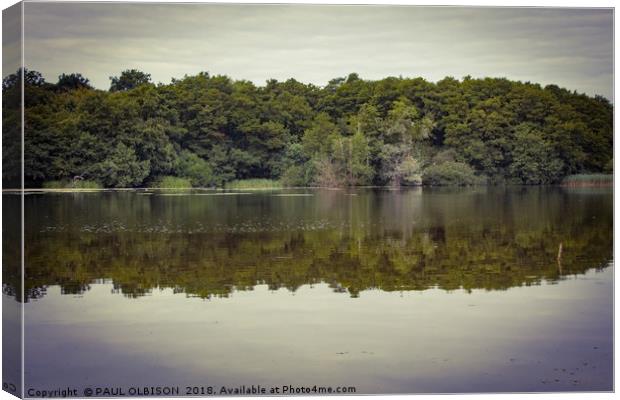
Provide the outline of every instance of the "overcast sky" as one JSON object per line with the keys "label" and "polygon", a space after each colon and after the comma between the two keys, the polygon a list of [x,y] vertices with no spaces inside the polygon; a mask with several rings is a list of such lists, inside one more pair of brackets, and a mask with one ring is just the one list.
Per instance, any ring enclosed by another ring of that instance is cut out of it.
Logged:
{"label": "overcast sky", "polygon": [[151,74],[154,81],[167,83],[172,78],[204,71],[214,74],[225,74],[234,79],[247,79],[261,85],[269,78],[283,80],[292,77],[300,81],[323,85],[333,78],[356,72],[364,79],[378,79],[388,76],[423,77],[434,82],[446,76],[501,77],[544,84],[552,83],[592,95],[600,93],[613,101],[613,14],[611,9],[430,8],[407,6],[350,6],[154,4],[25,3],[25,59],[27,67],[42,72],[47,80],[54,83],[62,72],[81,72],[98,88],[109,89],[109,77],[129,68],[136,68]]}

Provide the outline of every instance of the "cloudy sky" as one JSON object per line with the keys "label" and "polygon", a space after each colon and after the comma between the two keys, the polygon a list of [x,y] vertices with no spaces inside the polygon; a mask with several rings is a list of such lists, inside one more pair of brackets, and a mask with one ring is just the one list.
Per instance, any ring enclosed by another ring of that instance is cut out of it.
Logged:
{"label": "cloudy sky", "polygon": [[390,6],[146,4],[84,3],[25,3],[25,59],[27,67],[42,72],[48,81],[55,82],[62,72],[81,72],[98,88],[109,89],[109,77],[129,68],[137,68],[151,74],[155,82],[169,82],[171,78],[204,71],[252,81],[260,85],[270,78],[282,80],[292,77],[300,81],[323,85],[333,78],[356,72],[366,79],[378,79],[388,76],[423,77],[434,82],[446,76],[501,77],[544,84],[552,83],[592,95],[601,94],[613,100],[613,14],[611,9],[478,8]]}

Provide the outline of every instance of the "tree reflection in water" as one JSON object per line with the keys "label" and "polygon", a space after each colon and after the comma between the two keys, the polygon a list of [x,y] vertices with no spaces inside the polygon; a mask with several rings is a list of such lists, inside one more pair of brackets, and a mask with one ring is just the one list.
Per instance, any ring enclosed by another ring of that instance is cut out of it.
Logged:
{"label": "tree reflection in water", "polygon": [[[536,187],[530,188],[447,190],[357,190],[354,197],[343,191],[306,190],[313,196],[276,196],[268,192],[242,196],[197,196],[189,192],[179,196],[141,195],[134,193],[45,194],[26,197],[26,277],[25,282],[26,300],[44,296],[46,286],[59,285],[65,295],[85,293],[93,282],[111,279],[115,291],[129,297],[143,296],[156,288],[173,288],[175,292],[204,298],[225,297],[238,290],[251,290],[256,284],[266,284],[272,289],[286,288],[293,291],[303,285],[325,282],[336,291],[355,297],[370,289],[389,291],[420,290],[436,287],[446,290],[465,289],[505,290],[511,287],[557,281],[592,268],[605,268],[612,259],[613,223],[612,196],[609,190],[574,190]],[[18,237],[5,237],[3,278],[5,293],[20,299]],[[16,206],[19,196],[4,195],[5,210]]]}

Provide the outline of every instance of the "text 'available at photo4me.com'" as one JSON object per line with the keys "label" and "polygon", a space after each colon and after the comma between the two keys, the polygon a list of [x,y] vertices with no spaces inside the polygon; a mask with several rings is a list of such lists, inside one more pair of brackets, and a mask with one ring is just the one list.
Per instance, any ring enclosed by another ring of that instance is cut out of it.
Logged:
{"label": "text 'available at photo4me.com'", "polygon": [[355,386],[338,386],[334,387],[314,385],[300,386],[292,385],[270,386],[254,385],[226,386],[176,386],[172,385],[156,386],[145,386],[141,387],[135,386],[124,387],[116,386],[94,386],[81,389],[72,387],[56,388],[27,388],[27,397],[40,398],[99,397],[120,397],[151,396],[155,397],[170,396],[223,396],[296,395],[356,394],[357,390]]}

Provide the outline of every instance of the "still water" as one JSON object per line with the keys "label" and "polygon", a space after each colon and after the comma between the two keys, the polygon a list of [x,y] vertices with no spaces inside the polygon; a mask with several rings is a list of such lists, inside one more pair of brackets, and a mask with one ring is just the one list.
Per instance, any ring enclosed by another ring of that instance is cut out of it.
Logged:
{"label": "still water", "polygon": [[[25,198],[25,388],[91,387],[178,386],[183,396],[187,387],[253,386],[354,386],[357,393],[399,393],[507,391],[609,391],[613,389],[613,195],[609,189],[532,188],[300,190],[245,192],[192,191],[188,192],[153,191],[27,194]],[[15,269],[4,268],[4,300],[22,297]],[[20,197],[4,194],[5,208]]]}

